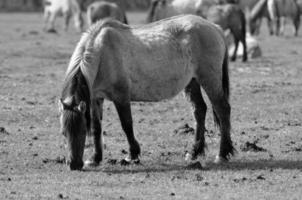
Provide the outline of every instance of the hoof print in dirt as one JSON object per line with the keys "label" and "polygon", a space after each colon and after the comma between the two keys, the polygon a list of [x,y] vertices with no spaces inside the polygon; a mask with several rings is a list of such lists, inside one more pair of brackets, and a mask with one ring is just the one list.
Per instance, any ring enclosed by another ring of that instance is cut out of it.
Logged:
{"label": "hoof print in dirt", "polygon": [[58,157],[54,159],[45,158],[41,161],[45,164],[50,163],[62,164],[65,164],[66,162],[66,158],[63,156],[58,156]]}
{"label": "hoof print in dirt", "polygon": [[60,193],[59,195],[58,193],[58,199],[69,199],[69,197],[68,196],[64,196],[64,195]]}
{"label": "hoof print in dirt", "polygon": [[120,165],[125,166],[127,166],[131,164],[131,162],[126,160],[127,159],[123,159],[120,161]]}
{"label": "hoof print in dirt", "polygon": [[184,125],[180,127],[175,130],[174,131],[175,134],[186,135],[193,135],[194,133],[194,128],[190,127],[188,124],[184,124]]}
{"label": "hoof print in dirt", "polygon": [[4,127],[0,127],[0,133],[2,134],[9,135],[9,132],[7,131],[6,130]]}
{"label": "hoof print in dirt", "polygon": [[200,162],[196,162],[189,164],[186,168],[186,169],[195,170],[203,170],[204,168]]}
{"label": "hoof print in dirt", "polygon": [[258,177],[257,175],[257,180],[265,180],[265,177],[263,175],[259,175]]}
{"label": "hoof print in dirt", "polygon": [[107,163],[111,165],[116,165],[117,164],[117,160],[115,159],[109,159],[108,158]]}
{"label": "hoof print in dirt", "polygon": [[128,152],[126,150],[122,149],[121,152],[123,154],[128,154]]}
{"label": "hoof print in dirt", "polygon": [[250,151],[251,152],[266,152],[267,150],[263,148],[256,145],[256,142],[246,142],[245,144],[240,147],[241,151],[246,152]]}

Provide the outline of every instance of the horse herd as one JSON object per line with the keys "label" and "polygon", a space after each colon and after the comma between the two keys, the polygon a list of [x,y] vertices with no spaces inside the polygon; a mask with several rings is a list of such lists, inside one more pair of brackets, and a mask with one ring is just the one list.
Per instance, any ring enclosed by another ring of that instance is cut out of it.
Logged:
{"label": "horse herd", "polygon": [[[87,20],[89,27],[83,34],[73,53],[67,70],[59,103],[61,132],[67,139],[69,156],[68,162],[71,170],[80,170],[84,167],[97,167],[103,159],[103,140],[102,129],[103,103],[105,99],[113,102],[118,114],[129,145],[129,156],[122,160],[121,164],[139,163],[140,146],[134,135],[130,101],[159,101],[173,97],[183,90],[192,104],[196,125],[194,143],[190,152],[186,155],[186,159],[195,160],[200,156],[204,155],[205,141],[205,121],[207,108],[201,92],[202,87],[212,103],[215,122],[220,129],[221,136],[220,149],[215,161],[219,163],[227,161],[235,152],[230,135],[231,125],[230,119],[231,109],[229,101],[228,43],[224,33],[228,29],[234,38],[234,47],[230,59],[235,62],[239,41],[243,45],[242,62],[247,61],[250,50],[256,50],[246,41],[252,41],[253,35],[258,34],[262,18],[267,18],[270,34],[284,34],[284,18],[291,18],[295,28],[295,36],[298,32],[300,15],[299,1],[293,0],[153,0],[148,13],[147,24],[141,26],[133,27],[127,25],[128,21],[123,7],[115,3],[104,1],[98,1],[83,7],[85,0],[45,0],[45,28],[51,32],[55,32],[54,23],[56,16],[61,15],[65,16],[65,29],[67,30],[70,17],[73,16],[77,30],[81,31],[83,27],[82,11],[87,9]],[[86,137],[90,132],[94,139],[94,152],[91,158],[84,163],[83,158]],[[46,27],[49,20],[51,27]]]}

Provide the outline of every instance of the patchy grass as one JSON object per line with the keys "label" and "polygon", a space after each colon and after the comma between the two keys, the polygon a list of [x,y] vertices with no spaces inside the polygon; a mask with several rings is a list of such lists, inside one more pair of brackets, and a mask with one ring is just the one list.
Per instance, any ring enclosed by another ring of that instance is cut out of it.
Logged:
{"label": "patchy grass", "polygon": [[[302,37],[292,37],[289,31],[285,37],[269,37],[264,26],[260,39],[264,54],[263,58],[250,61],[246,64],[240,62],[230,63],[231,87],[232,122],[233,126],[232,136],[238,152],[229,164],[218,166],[213,163],[214,156],[218,151],[219,135],[213,124],[211,113],[207,117],[207,166],[204,170],[188,169],[184,157],[185,151],[190,149],[193,139],[192,134],[177,134],[177,128],[187,125],[193,127],[194,123],[189,104],[183,96],[179,95],[171,100],[158,103],[133,103],[135,133],[142,147],[142,165],[122,167],[115,161],[125,157],[124,153],[128,150],[126,139],[122,131],[115,110],[110,102],[105,102],[104,126],[106,147],[104,164],[93,171],[72,172],[63,164],[65,152],[62,137],[59,132],[57,100],[69,58],[80,36],[72,27],[68,33],[63,32],[60,23],[58,23],[58,34],[47,34],[42,31],[42,14],[1,14],[0,29],[0,182],[0,199],[211,199],[300,199],[302,195],[302,121],[302,78]],[[129,21],[135,24],[144,23],[146,13],[128,13]],[[242,148],[247,144],[253,144],[266,151],[257,151]],[[91,145],[87,144],[85,156],[88,156],[92,149]]]}

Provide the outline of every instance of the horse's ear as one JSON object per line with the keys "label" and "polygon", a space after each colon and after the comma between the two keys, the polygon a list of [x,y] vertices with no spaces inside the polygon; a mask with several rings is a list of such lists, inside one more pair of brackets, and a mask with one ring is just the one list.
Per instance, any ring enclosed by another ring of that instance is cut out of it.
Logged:
{"label": "horse's ear", "polygon": [[82,100],[76,108],[77,110],[83,114],[86,112],[86,103],[83,101]]}
{"label": "horse's ear", "polygon": [[68,105],[69,101],[67,104],[66,100],[64,100],[61,98],[60,98],[58,103],[59,105],[59,110],[62,111],[66,109],[67,107],[68,109]]}

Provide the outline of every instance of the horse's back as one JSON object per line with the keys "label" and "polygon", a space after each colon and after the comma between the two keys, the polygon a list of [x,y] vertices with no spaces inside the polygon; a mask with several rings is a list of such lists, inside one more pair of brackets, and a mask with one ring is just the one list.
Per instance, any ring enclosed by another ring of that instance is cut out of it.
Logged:
{"label": "horse's back", "polygon": [[[222,61],[226,51],[226,47],[222,31],[215,25],[200,17],[191,15],[185,15],[183,16],[177,16],[134,28],[118,23],[108,23],[100,32],[98,41],[104,41],[104,45],[101,50],[104,63],[101,74],[109,79],[105,82],[115,82],[113,85],[123,86],[123,88],[130,88],[131,100],[138,101],[157,101],[172,97],[179,93],[194,77],[200,79],[200,74],[204,74],[214,73],[220,77]],[[104,96],[111,98],[113,94],[116,95],[119,91]],[[103,92],[101,94],[108,94],[109,92]],[[210,71],[208,67],[213,67]],[[112,79],[107,77],[113,77]]]}
{"label": "horse's back", "polygon": [[299,12],[298,9],[297,3],[296,0],[276,0],[276,5],[278,9],[278,12],[280,16],[294,16]]}

